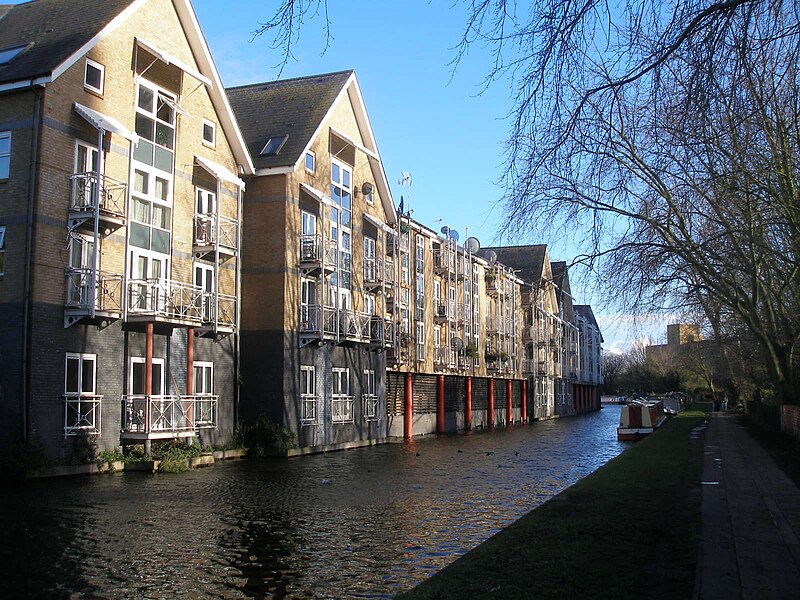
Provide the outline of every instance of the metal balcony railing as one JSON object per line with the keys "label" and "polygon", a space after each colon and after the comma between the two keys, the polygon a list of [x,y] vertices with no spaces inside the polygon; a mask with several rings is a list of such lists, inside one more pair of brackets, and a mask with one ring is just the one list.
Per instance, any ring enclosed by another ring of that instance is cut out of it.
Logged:
{"label": "metal balcony railing", "polygon": [[364,260],[364,282],[366,286],[375,287],[383,284],[392,285],[395,279],[394,274],[394,267],[392,261],[385,261],[381,259],[369,258]]}
{"label": "metal balcony railing", "polygon": [[335,267],[337,258],[337,249],[335,240],[324,240],[322,236],[318,234],[305,234],[300,236],[300,262],[302,267],[318,267],[324,264],[327,268],[331,269]]}
{"label": "metal balcony railing", "polygon": [[81,432],[92,434],[101,434],[101,407],[102,395],[64,395],[64,436],[76,435]]}
{"label": "metal balcony railing", "polygon": [[353,414],[354,397],[345,395],[333,395],[331,401],[331,418],[332,422],[337,423],[353,422],[354,419]]}
{"label": "metal balcony railing", "polygon": [[218,395],[195,395],[189,396],[163,395],[128,395],[122,397],[122,434],[163,434],[192,432],[198,429],[216,428]]}
{"label": "metal balcony railing", "polygon": [[125,219],[125,202],[127,193],[127,183],[104,175],[99,176],[94,172],[73,173],[70,177],[71,183],[71,196],[70,211],[78,213],[84,212],[92,214],[95,210],[96,194],[99,190],[99,213],[103,216],[108,216],[120,219]]}
{"label": "metal balcony railing", "polygon": [[219,294],[204,292],[202,295],[202,323],[205,325],[214,325],[226,328],[236,328],[236,297],[231,295]]}
{"label": "metal balcony railing", "polygon": [[389,347],[393,345],[394,339],[395,324],[391,320],[382,318],[377,316],[370,317],[370,341],[373,346],[380,347]]}
{"label": "metal balcony railing", "polygon": [[456,256],[454,252],[447,249],[433,249],[434,269],[437,272],[455,272],[456,264]]}
{"label": "metal balcony railing", "polygon": [[203,214],[201,213],[194,216],[194,246],[204,248],[214,247],[218,242],[221,250],[230,253],[235,253],[238,248],[238,221],[229,217],[219,216],[219,227],[217,232],[217,216],[214,214]]}
{"label": "metal balcony railing", "polygon": [[317,423],[318,417],[318,397],[313,394],[301,394],[301,424],[313,424]]}
{"label": "metal balcony railing", "polygon": [[193,285],[158,279],[135,279],[128,281],[128,305],[127,310],[129,316],[150,316],[156,318],[172,319],[192,323],[201,324],[203,320],[203,301],[204,293],[201,288]]}
{"label": "metal balcony railing", "polygon": [[123,275],[99,271],[95,272],[96,282],[91,268],[71,268],[66,269],[67,289],[66,307],[78,311],[90,312],[92,303],[92,292],[94,288],[94,310],[99,311],[119,314],[122,310],[122,299]]}
{"label": "metal balcony railing", "polygon": [[373,342],[371,321],[373,315],[347,309],[336,309],[331,307],[316,305],[300,305],[300,331],[301,337],[313,337],[319,339],[330,339],[340,341],[349,341],[361,343],[369,343]]}
{"label": "metal balcony railing", "polygon": [[378,416],[378,404],[379,400],[377,395],[365,393],[366,394],[362,394],[363,414],[365,420],[377,420]]}

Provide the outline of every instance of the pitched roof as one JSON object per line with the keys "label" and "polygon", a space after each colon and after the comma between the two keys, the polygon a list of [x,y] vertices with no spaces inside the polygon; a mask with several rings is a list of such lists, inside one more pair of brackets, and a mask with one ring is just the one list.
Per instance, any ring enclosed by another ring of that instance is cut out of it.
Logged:
{"label": "pitched roof", "polygon": [[504,265],[513,269],[517,272],[518,276],[526,282],[536,285],[540,280],[544,271],[545,258],[547,253],[547,246],[543,244],[537,245],[510,246],[500,247],[492,247],[484,248],[483,251],[490,250],[494,251],[497,256],[497,260]]}
{"label": "pitched roof", "polygon": [[[295,165],[337,98],[353,74],[352,69],[338,72],[235,87],[227,89],[229,100],[239,123],[241,123],[246,143],[256,168],[290,167]],[[277,154],[261,157],[260,153],[269,138],[289,135]]]}
{"label": "pitched roof", "polygon": [[52,74],[54,70],[105,28],[114,19],[135,0],[105,0],[101,2],[94,0],[34,0],[29,2],[10,7],[9,11],[0,17],[0,50],[21,46],[28,47],[4,66],[0,66],[0,83],[28,80]]}

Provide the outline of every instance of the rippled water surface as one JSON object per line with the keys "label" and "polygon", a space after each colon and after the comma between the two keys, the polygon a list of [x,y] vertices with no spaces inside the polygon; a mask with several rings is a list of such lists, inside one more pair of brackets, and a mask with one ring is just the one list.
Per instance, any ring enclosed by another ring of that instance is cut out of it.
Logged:
{"label": "rippled water surface", "polygon": [[33,482],[0,490],[2,588],[10,597],[121,598],[319,598],[388,597],[409,588],[621,452],[624,446],[616,441],[618,406],[608,406],[598,413],[475,434],[422,438],[409,445],[393,444],[294,459],[228,462],[182,474],[125,474]]}

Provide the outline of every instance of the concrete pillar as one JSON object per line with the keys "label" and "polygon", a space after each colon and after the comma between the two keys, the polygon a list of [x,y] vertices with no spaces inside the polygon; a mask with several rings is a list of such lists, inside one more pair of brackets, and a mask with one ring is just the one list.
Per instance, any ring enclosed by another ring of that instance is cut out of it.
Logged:
{"label": "concrete pillar", "polygon": [[494,378],[489,378],[488,383],[488,399],[487,422],[487,428],[494,428]]}
{"label": "concrete pillar", "polygon": [[439,374],[437,377],[437,433],[442,434],[444,433],[445,425],[445,413],[444,402],[445,388],[444,383],[445,383],[443,374]]}
{"label": "concrete pillar", "polygon": [[407,441],[411,441],[413,434],[413,395],[412,374],[408,371],[405,375],[405,392],[404,415],[404,436]]}
{"label": "concrete pillar", "polygon": [[470,432],[472,425],[472,381],[471,377],[466,377],[466,395],[465,418],[465,430]]}
{"label": "concrete pillar", "polygon": [[522,381],[521,413],[521,421],[523,424],[527,422],[527,378]]}
{"label": "concrete pillar", "polygon": [[512,380],[507,378],[506,383],[507,411],[507,426],[510,426],[513,422],[513,416],[512,387]]}

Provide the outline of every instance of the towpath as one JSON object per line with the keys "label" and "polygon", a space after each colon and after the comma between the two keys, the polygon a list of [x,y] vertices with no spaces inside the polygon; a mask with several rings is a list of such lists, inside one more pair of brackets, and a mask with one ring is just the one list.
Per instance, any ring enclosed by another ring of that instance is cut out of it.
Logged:
{"label": "towpath", "polygon": [[800,599],[800,490],[738,422],[735,416],[722,413],[712,413],[705,438],[704,463],[702,479],[702,537],[694,600]]}

